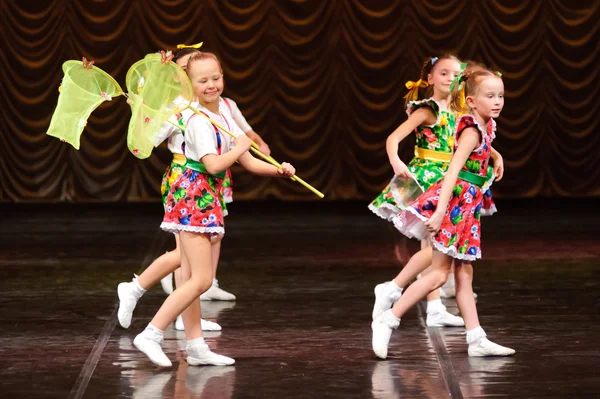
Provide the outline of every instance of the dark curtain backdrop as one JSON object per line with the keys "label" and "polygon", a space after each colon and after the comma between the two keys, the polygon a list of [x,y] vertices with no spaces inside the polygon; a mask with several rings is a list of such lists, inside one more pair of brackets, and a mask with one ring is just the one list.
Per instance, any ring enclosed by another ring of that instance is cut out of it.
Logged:
{"label": "dark curtain backdrop", "polygon": [[[416,79],[423,58],[448,51],[486,63],[503,73],[507,94],[495,147],[505,156],[506,178],[492,188],[497,197],[564,196],[596,196],[600,195],[599,50],[600,2],[596,0],[356,0],[258,1],[224,0],[186,1],[0,0],[1,74],[0,201],[158,201],[160,180],[171,154],[162,147],[149,159],[140,162],[126,150],[126,133],[130,110],[122,96],[102,106],[90,117],[79,151],[45,134],[58,97],[62,62],[86,56],[124,85],[127,68],[148,53],[186,43],[202,42],[222,58],[227,83],[226,94],[236,101],[254,129],[269,143],[277,160],[294,162],[300,176],[327,194],[325,198],[371,200],[393,175],[385,151],[385,137],[407,118],[403,109],[404,82]],[[274,198],[312,200],[316,196],[293,182],[252,176],[235,168],[234,173],[236,199]],[[414,140],[407,140],[400,148],[403,159],[410,160]]]}

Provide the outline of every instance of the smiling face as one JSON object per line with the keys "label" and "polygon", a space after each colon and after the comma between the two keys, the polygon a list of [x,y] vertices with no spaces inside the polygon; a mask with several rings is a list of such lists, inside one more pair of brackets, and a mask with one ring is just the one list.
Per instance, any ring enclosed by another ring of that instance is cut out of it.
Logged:
{"label": "smiling face", "polygon": [[466,97],[467,105],[480,116],[485,119],[493,118],[497,118],[500,114],[504,105],[504,87],[502,79],[497,76],[487,76],[482,78],[477,87],[474,94]]}
{"label": "smiling face", "polygon": [[192,60],[187,66],[187,73],[191,81],[194,92],[197,97],[199,102],[203,105],[218,103],[221,94],[224,88],[223,76],[220,64],[215,59],[206,57],[198,60]]}
{"label": "smiling face", "polygon": [[453,80],[460,72],[460,63],[455,59],[451,58],[447,58],[438,61],[435,63],[431,72],[428,76],[428,84],[433,87],[434,91],[438,91],[446,95],[450,93],[450,86]]}

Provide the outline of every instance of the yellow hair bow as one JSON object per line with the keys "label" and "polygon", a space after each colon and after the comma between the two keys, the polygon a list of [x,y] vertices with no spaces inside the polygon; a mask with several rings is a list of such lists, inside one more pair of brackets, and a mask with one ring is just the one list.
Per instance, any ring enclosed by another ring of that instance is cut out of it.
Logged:
{"label": "yellow hair bow", "polygon": [[182,49],[189,48],[198,49],[203,46],[203,42],[200,42],[200,43],[189,45],[183,44],[179,44],[177,45],[177,49]]}
{"label": "yellow hair bow", "polygon": [[415,82],[411,81],[406,82],[405,87],[410,90],[404,98],[409,99],[407,98],[412,97],[412,101],[417,100],[418,96],[418,89],[419,87],[424,88],[428,86],[428,82],[421,79],[419,79],[419,80]]}

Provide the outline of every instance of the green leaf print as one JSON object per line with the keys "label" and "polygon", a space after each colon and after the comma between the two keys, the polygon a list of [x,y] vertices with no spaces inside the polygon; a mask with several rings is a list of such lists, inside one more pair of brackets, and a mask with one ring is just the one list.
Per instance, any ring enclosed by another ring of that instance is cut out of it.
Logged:
{"label": "green leaf print", "polygon": [[480,161],[476,161],[471,159],[468,159],[466,163],[466,166],[469,171],[473,173],[478,173],[480,170]]}
{"label": "green leaf print", "polygon": [[200,209],[204,209],[208,206],[212,204],[214,200],[214,196],[211,194],[207,192],[202,197],[198,196],[195,196],[194,199],[198,208]]}
{"label": "green leaf print", "polygon": [[186,194],[186,190],[181,188],[177,188],[174,193],[173,196],[175,200],[176,201],[178,202],[185,198]]}
{"label": "green leaf print", "polygon": [[464,254],[466,253],[468,248],[469,240],[467,239],[464,244],[464,245],[459,248],[459,252],[462,254]]}
{"label": "green leaf print", "polygon": [[453,245],[457,242],[457,234],[454,234],[449,241],[447,245],[447,247],[449,247]]}
{"label": "green leaf print", "polygon": [[463,221],[464,217],[462,213],[457,216],[453,218],[451,218],[451,223],[452,221],[453,225],[457,225],[461,223]]}
{"label": "green leaf print", "polygon": [[454,197],[460,197],[460,196],[462,193],[462,186],[458,185],[455,185],[452,192]]}

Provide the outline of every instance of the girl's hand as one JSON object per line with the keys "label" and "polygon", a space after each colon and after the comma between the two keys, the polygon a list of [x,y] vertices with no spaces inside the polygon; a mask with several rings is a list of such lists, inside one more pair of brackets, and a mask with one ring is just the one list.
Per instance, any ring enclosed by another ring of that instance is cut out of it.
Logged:
{"label": "girl's hand", "polygon": [[252,142],[250,138],[244,134],[241,134],[234,139],[235,145],[235,146],[240,148],[244,150],[244,151],[248,151],[252,144]]}
{"label": "girl's hand", "polygon": [[271,151],[268,145],[263,141],[260,143],[259,144],[259,150],[265,155],[269,156],[271,152]]}
{"label": "girl's hand", "polygon": [[504,171],[504,167],[503,160],[502,156],[498,153],[496,157],[494,157],[493,173],[497,176],[495,180],[496,182],[500,181],[503,177]]}
{"label": "girl's hand", "polygon": [[278,169],[278,173],[286,177],[290,177],[294,176],[296,171],[294,167],[291,164],[287,163],[283,163],[281,169]]}
{"label": "girl's hand", "polygon": [[394,174],[399,177],[408,178],[411,176],[409,171],[407,167],[402,161],[398,160],[397,162],[392,162],[392,166],[394,171]]}
{"label": "girl's hand", "polygon": [[425,221],[425,225],[432,236],[437,234],[441,226],[443,219],[444,216],[444,212],[437,210],[436,210],[431,217],[426,223]]}

